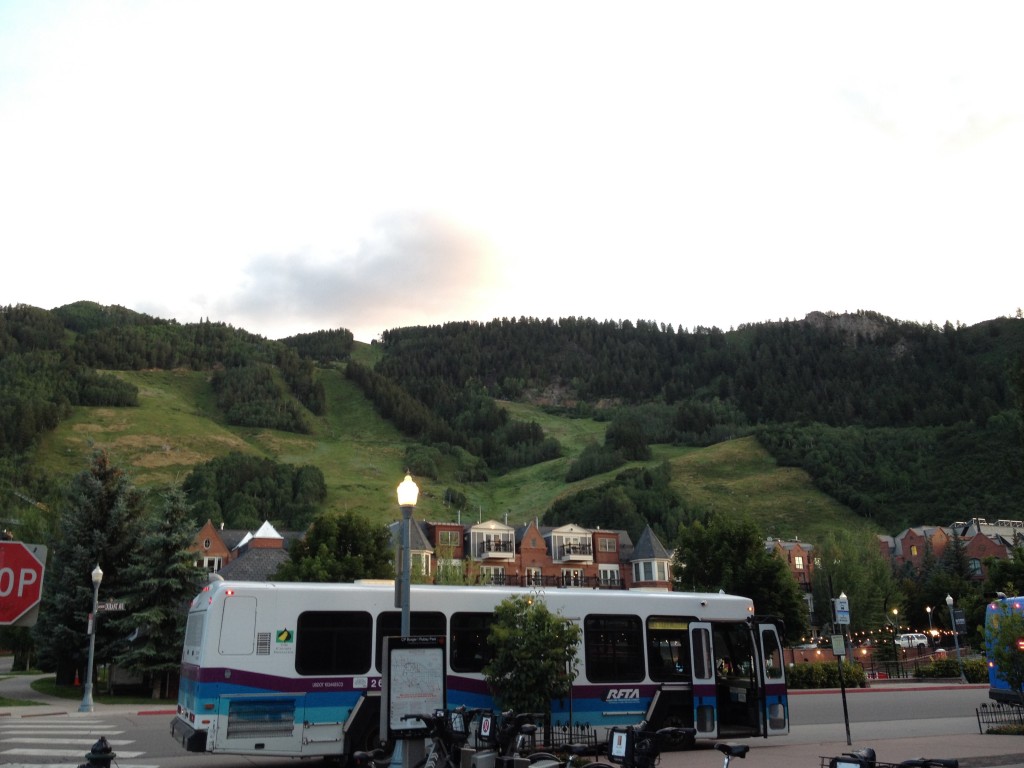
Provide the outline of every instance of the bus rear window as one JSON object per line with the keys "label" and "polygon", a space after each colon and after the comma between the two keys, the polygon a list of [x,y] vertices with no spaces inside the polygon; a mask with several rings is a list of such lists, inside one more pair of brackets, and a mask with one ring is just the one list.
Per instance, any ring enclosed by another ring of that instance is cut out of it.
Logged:
{"label": "bus rear window", "polygon": [[368,612],[350,611],[312,611],[299,614],[296,630],[295,669],[301,675],[367,674],[370,670],[372,655],[372,617]]}

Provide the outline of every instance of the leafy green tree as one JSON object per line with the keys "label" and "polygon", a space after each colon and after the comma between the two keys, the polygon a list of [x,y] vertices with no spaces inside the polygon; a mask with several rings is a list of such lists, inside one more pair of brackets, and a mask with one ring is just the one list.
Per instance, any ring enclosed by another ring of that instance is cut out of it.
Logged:
{"label": "leafy green tree", "polygon": [[283,581],[324,582],[349,582],[364,578],[393,578],[395,574],[391,536],[387,526],[372,523],[350,512],[322,514],[314,520],[303,540],[294,543],[290,550],[290,559],[280,566],[274,578]]}
{"label": "leafy green tree", "polygon": [[876,537],[871,534],[861,534],[837,530],[815,545],[814,554],[816,561],[812,583],[817,624],[823,628],[832,623],[832,600],[845,593],[849,602],[851,623],[849,628],[851,632],[873,629],[885,624],[885,610],[904,602],[889,564],[880,553]]}
{"label": "leafy green tree", "polygon": [[1000,591],[1009,596],[1016,596],[1024,593],[1024,547],[1016,546],[1008,559],[990,559],[986,561],[986,570],[987,576],[983,592],[990,595]]}
{"label": "leafy green tree", "polygon": [[132,671],[149,675],[152,682],[154,698],[168,696],[172,676],[180,668],[180,658],[189,603],[201,587],[205,573],[195,565],[195,555],[189,550],[196,526],[183,492],[175,487],[163,495],[161,508],[147,519],[144,530],[125,573],[132,587],[124,595],[128,613],[112,622],[114,628],[130,639],[125,650],[115,659],[117,663]]}
{"label": "leafy green tree", "polygon": [[550,713],[552,700],[568,697],[577,667],[577,654],[581,631],[578,625],[556,613],[552,613],[541,599],[534,595],[521,595],[505,599],[495,609],[488,642],[493,654],[483,672],[489,688],[502,707],[519,712]]}
{"label": "leafy green tree", "polygon": [[[93,456],[91,467],[75,476],[69,484],[64,509],[61,513],[58,536],[49,552],[49,562],[38,621],[34,629],[40,668],[55,671],[57,684],[71,685],[77,672],[84,677],[87,644],[87,615],[92,610],[93,592],[91,573],[98,563],[104,573],[99,595],[120,599],[133,588],[127,567],[140,538],[145,508],[145,496],[131,482],[124,471],[111,463],[106,453],[99,450]],[[110,621],[99,620],[95,645],[96,666],[108,662],[122,651],[123,636]]]}
{"label": "leafy green tree", "polygon": [[797,584],[783,560],[766,549],[764,537],[753,522],[744,518],[736,519],[720,514],[714,514],[707,525],[697,521],[689,526],[680,526],[673,570],[676,578],[684,589],[716,592],[720,590],[752,599],[757,613],[771,615],[784,620],[788,639],[797,639],[806,633],[806,608]]}
{"label": "leafy green tree", "polygon": [[1008,684],[1010,689],[1016,693],[1022,705],[1024,705],[1024,649],[1021,644],[1024,640],[1024,615],[1018,612],[1014,612],[1008,604],[1004,602],[998,615],[986,628],[985,639],[989,661],[994,662],[999,678]]}
{"label": "leafy green tree", "polygon": [[452,545],[439,544],[435,549],[435,558],[436,562],[434,578],[434,584],[463,585],[467,584],[467,578],[463,564],[453,557],[454,549]]}

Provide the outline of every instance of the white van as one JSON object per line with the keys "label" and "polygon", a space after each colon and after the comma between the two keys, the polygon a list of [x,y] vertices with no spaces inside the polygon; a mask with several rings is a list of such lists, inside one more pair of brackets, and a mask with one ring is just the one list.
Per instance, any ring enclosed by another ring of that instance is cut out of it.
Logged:
{"label": "white van", "polygon": [[898,636],[897,641],[900,647],[907,649],[912,648],[923,649],[928,647],[928,639],[926,635],[922,633],[906,633]]}

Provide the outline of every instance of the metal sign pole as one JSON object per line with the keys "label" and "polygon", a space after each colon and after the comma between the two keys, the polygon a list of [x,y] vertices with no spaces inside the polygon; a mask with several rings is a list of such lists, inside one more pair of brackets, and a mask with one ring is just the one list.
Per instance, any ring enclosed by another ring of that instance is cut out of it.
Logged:
{"label": "metal sign pole", "polygon": [[[843,663],[846,652],[845,634],[833,634],[832,639],[832,648],[837,660],[846,734],[847,746],[852,744],[844,675]],[[850,617],[849,602],[844,591],[839,597],[833,601],[835,625],[844,629],[850,625]]]}

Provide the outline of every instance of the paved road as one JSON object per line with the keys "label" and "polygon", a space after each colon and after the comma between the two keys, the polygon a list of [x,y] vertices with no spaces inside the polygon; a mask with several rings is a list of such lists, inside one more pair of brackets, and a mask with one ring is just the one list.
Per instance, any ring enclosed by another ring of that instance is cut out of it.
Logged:
{"label": "paved road", "polygon": [[[871,746],[877,750],[879,760],[891,762],[922,756],[959,758],[962,768],[986,768],[990,766],[1024,768],[1024,736],[979,735],[974,708],[986,700],[986,686],[908,684],[850,691],[847,700],[850,713],[852,747],[847,746],[840,692],[793,692],[791,706],[794,725],[788,736],[748,740],[752,750],[744,761],[734,761],[731,768],[817,768],[820,756],[837,755],[852,748]],[[115,748],[119,768],[190,768],[200,763],[206,768],[279,767],[299,768],[295,759],[251,758],[232,756],[191,755],[180,750],[168,736],[169,710],[133,706],[97,704],[95,713],[78,713],[78,704],[64,699],[45,699],[29,689],[30,678],[19,676],[0,681],[0,696],[42,700],[39,706],[0,708],[0,765],[12,768],[47,766],[73,768],[81,763],[85,752],[100,735],[106,736]],[[719,768],[722,756],[708,744],[700,744],[695,751],[664,754],[659,768]]]}

